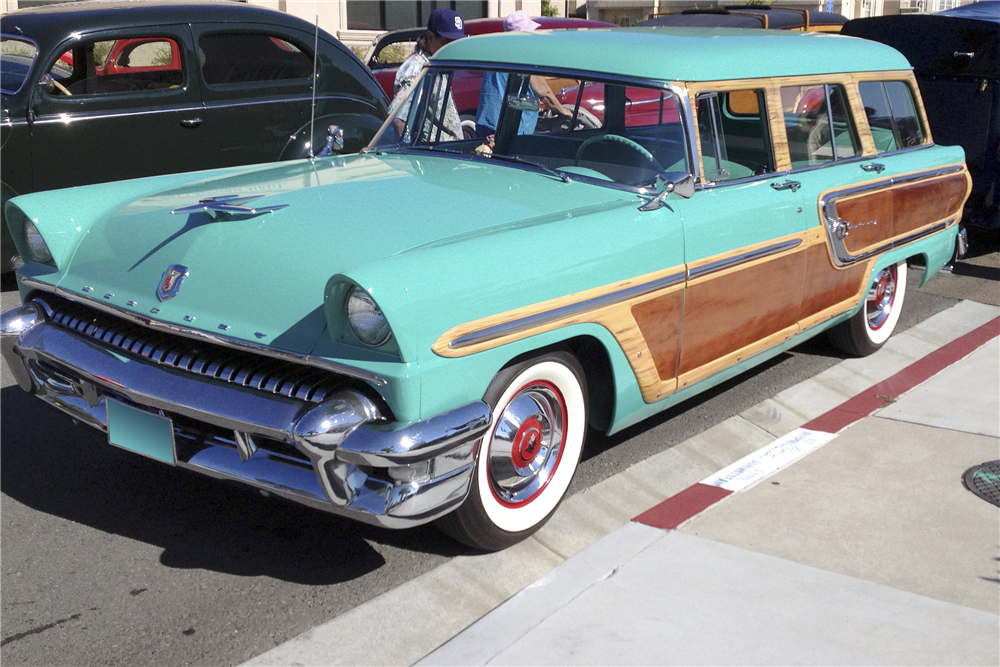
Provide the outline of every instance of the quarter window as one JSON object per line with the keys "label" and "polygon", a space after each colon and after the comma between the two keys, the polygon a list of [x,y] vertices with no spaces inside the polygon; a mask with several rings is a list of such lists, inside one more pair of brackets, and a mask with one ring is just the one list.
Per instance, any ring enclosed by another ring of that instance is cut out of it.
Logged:
{"label": "quarter window", "polygon": [[851,158],[860,154],[860,144],[850,114],[843,86],[828,84],[807,86],[787,86],[781,88],[781,94],[787,139],[792,167],[799,167],[826,163],[834,160]]}
{"label": "quarter window", "polygon": [[722,181],[738,179],[775,171],[767,120],[764,90],[748,90],[702,93],[696,96],[697,114],[701,146],[702,170],[706,181]]}
{"label": "quarter window", "polygon": [[875,145],[879,152],[887,152],[921,144],[925,140],[910,87],[903,81],[868,81],[859,83],[859,89]]}
{"label": "quarter window", "polygon": [[207,83],[215,85],[306,79],[312,75],[312,56],[303,49],[285,39],[261,33],[216,33],[202,36],[199,43],[203,77]]}

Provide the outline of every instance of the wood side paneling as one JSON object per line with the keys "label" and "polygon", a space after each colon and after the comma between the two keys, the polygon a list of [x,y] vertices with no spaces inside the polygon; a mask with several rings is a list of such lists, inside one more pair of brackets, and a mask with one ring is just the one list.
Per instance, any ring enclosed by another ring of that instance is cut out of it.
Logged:
{"label": "wood side paneling", "polygon": [[804,291],[802,303],[802,316],[807,317],[847,301],[854,301],[861,292],[864,282],[868,275],[868,263],[861,263],[841,270],[834,266],[825,247],[821,245],[815,245],[805,251],[805,270]]}
{"label": "wood side paneling", "polygon": [[684,303],[684,292],[678,291],[633,306],[631,312],[651,354],[661,381],[675,379],[677,372],[677,366],[680,352],[681,326]]}
{"label": "wood side paneling", "polygon": [[894,218],[893,209],[894,195],[889,189],[838,201],[836,205],[838,217],[852,225],[844,241],[844,245],[850,253],[855,254],[866,248],[880,243],[896,235],[893,222]]}
{"label": "wood side paneling", "polygon": [[796,324],[800,318],[803,285],[804,255],[800,249],[790,253],[751,265],[746,265],[728,273],[711,275],[705,280],[690,284],[687,291],[680,369],[679,373],[684,374]]}
{"label": "wood side paneling", "polygon": [[936,181],[905,186],[893,190],[894,227],[896,235],[909,233],[924,226],[957,214],[960,210],[963,203],[967,185],[965,174],[959,173]]}

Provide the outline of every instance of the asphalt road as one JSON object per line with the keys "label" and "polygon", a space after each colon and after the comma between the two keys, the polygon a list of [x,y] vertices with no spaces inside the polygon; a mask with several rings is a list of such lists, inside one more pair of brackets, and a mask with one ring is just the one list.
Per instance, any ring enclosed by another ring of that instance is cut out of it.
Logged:
{"label": "asphalt road", "polygon": [[[235,486],[226,486],[110,447],[101,433],[79,425],[21,392],[4,365],[0,393],[0,659],[4,665],[235,665],[368,600],[466,551],[429,527],[397,532],[376,529],[264,497]],[[578,492],[751,406],[835,364],[840,356],[820,340],[811,342],[654,419],[609,438],[591,436],[570,493]],[[1000,251],[994,238],[975,246],[972,257],[918,289],[913,271],[899,328],[905,329],[964,298],[1000,305]],[[11,281],[3,282],[2,309],[6,310],[19,302]]]}

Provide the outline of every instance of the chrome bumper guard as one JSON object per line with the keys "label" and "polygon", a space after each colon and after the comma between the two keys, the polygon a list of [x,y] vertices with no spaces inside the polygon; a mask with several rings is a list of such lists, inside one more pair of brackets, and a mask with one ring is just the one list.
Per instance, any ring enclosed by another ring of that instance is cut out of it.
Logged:
{"label": "chrome bumper guard", "polygon": [[44,300],[34,300],[0,315],[0,351],[21,388],[85,424],[107,432],[106,399],[110,397],[152,414],[170,418],[174,426],[176,465],[213,477],[241,482],[296,502],[361,521],[396,529],[425,523],[451,511],[463,502],[470,488],[478,442],[492,421],[489,407],[481,400],[417,423],[402,425],[387,422],[374,402],[357,389],[341,388],[320,404],[230,384],[168,368],[106,348],[98,342],[49,323]]}

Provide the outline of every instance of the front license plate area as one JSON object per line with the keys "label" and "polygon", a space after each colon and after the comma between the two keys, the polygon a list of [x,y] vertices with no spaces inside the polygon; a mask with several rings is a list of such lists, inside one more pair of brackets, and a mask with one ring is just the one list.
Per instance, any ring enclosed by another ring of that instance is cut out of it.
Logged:
{"label": "front license plate area", "polygon": [[112,399],[106,399],[108,434],[109,443],[114,445],[175,466],[174,434],[172,421],[168,418],[148,413]]}

